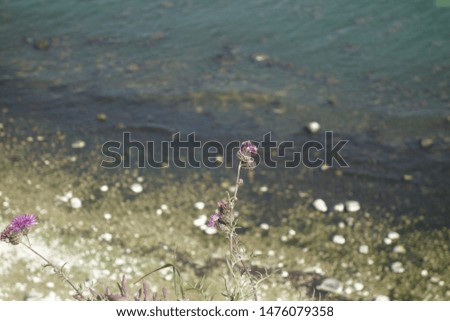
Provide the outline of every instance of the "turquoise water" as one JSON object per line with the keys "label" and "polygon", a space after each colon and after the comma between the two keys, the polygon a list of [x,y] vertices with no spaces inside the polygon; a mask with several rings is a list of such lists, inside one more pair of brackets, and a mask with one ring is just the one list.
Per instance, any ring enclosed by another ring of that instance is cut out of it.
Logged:
{"label": "turquoise water", "polygon": [[[349,164],[347,180],[336,184],[333,177],[312,172],[305,183],[331,198],[351,195],[389,207],[393,204],[403,212],[418,212],[442,216],[444,224],[448,224],[447,216],[449,133],[450,10],[436,7],[433,1],[321,1],[313,0],[295,1],[72,1],[1,1],[0,6],[0,102],[15,117],[33,122],[49,131],[61,129],[76,137],[117,138],[116,126],[120,124],[145,138],[152,135],[154,129],[164,129],[159,140],[177,131],[184,133],[196,132],[198,138],[224,140],[248,138],[261,140],[263,134],[272,131],[275,139],[301,142],[309,138],[302,129],[308,121],[318,121],[324,130],[333,130],[340,138],[351,139],[346,151]],[[426,136],[435,141],[431,149],[422,150],[417,142]],[[401,178],[403,174],[414,174],[413,184],[405,185]],[[107,113],[108,121],[100,124],[94,117],[101,112]]]}

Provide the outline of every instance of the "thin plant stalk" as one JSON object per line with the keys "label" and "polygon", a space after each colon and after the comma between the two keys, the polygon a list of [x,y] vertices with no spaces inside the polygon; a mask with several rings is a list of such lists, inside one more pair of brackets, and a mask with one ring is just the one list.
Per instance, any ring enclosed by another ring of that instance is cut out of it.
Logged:
{"label": "thin plant stalk", "polygon": [[30,244],[27,244],[23,242],[19,242],[31,251],[38,256],[48,264],[46,265],[52,267],[54,272],[57,274],[59,274],[62,279],[70,285],[81,299],[85,299],[85,298],[82,293],[70,280],[65,274],[63,271],[64,266],[60,268],[59,268],[54,264],[38,252],[32,248]]}

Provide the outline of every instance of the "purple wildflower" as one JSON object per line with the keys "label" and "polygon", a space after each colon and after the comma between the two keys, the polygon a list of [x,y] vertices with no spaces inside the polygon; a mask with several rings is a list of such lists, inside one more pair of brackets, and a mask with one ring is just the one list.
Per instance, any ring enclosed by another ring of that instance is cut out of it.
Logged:
{"label": "purple wildflower", "polygon": [[1,232],[0,237],[0,241],[4,241],[7,242],[7,241],[12,234],[17,234],[13,229],[11,225],[9,225]]}
{"label": "purple wildflower", "polygon": [[215,226],[217,221],[219,220],[221,216],[220,214],[216,212],[217,213],[212,214],[208,222],[208,227],[213,227]]}
{"label": "purple wildflower", "polygon": [[1,232],[0,237],[0,241],[8,242],[14,245],[19,244],[21,235],[27,235],[30,229],[33,225],[37,224],[37,220],[35,215],[22,215],[14,218],[8,226]]}
{"label": "purple wildflower", "polygon": [[15,232],[19,232],[25,235],[28,233],[31,226],[37,224],[37,220],[35,215],[22,215],[16,217],[12,220],[10,225]]}
{"label": "purple wildflower", "polygon": [[240,151],[245,155],[251,156],[255,156],[257,153],[257,148],[252,142],[248,140],[249,141],[245,141],[241,144]]}

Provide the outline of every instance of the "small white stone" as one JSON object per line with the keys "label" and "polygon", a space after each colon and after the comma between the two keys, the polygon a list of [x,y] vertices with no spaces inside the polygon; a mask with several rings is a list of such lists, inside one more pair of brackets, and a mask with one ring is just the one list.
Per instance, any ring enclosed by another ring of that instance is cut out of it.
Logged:
{"label": "small white stone", "polygon": [[264,193],[268,191],[268,187],[266,186],[261,186],[259,190],[260,190],[260,192]]}
{"label": "small white stone", "polygon": [[109,189],[110,188],[106,185],[104,185],[100,187],[100,191],[103,192],[107,192]]}
{"label": "small white stone", "polygon": [[270,250],[267,252],[268,256],[272,257],[275,256],[275,251],[271,250]]}
{"label": "small white stone", "polygon": [[198,203],[197,201],[194,205],[195,208],[199,210],[203,210],[205,207],[205,203],[200,201]]}
{"label": "small white stone", "polygon": [[168,211],[168,205],[164,204],[162,204],[160,208],[162,209],[160,210],[166,211],[164,212]]}
{"label": "small white stone", "polygon": [[286,235],[282,235],[280,238],[281,241],[283,242],[287,242],[289,239]]}
{"label": "small white stone", "polygon": [[345,208],[347,212],[356,212],[360,210],[360,205],[358,201],[350,200],[345,202]]}
{"label": "small white stone", "polygon": [[388,238],[392,240],[400,239],[398,238],[400,237],[399,233],[395,232],[396,231],[392,231],[388,233]]}
{"label": "small white stone", "polygon": [[333,210],[336,212],[343,212],[345,207],[344,208],[344,204],[343,203],[339,203],[335,205],[334,204]]}
{"label": "small white stone", "polygon": [[269,56],[263,53],[253,54],[253,59],[258,62],[262,62],[269,59]]}
{"label": "small white stone", "polygon": [[375,301],[390,301],[390,298],[388,296],[382,295],[378,295],[375,297]]}
{"label": "small white stone", "polygon": [[349,295],[353,293],[353,288],[349,287],[346,287],[344,291],[345,294]]}
{"label": "small white stone", "polygon": [[397,253],[402,254],[406,253],[406,250],[404,246],[402,245],[396,245],[393,250],[394,253]]}
{"label": "small white stone", "polygon": [[388,238],[384,238],[384,242],[387,246],[388,245],[392,244],[392,239]]}
{"label": "small white stone", "polygon": [[105,241],[109,242],[111,241],[113,237],[111,233],[105,233],[101,235],[100,235],[99,239],[101,240],[105,240]]}
{"label": "small white stone", "polygon": [[288,232],[289,236],[291,236],[291,237],[296,235],[296,231],[292,229],[291,228]]}
{"label": "small white stone", "polygon": [[312,204],[314,208],[318,211],[322,212],[326,212],[328,209],[326,203],[321,199],[316,199]]}
{"label": "small white stone", "polygon": [[115,261],[116,266],[117,265],[121,265],[125,264],[125,260],[121,258],[117,258]]}
{"label": "small white stone", "polygon": [[311,133],[315,133],[319,131],[320,129],[320,124],[318,122],[314,121],[313,122],[309,122],[306,126],[306,129]]}
{"label": "small white stone", "polygon": [[288,271],[282,271],[281,273],[281,277],[286,278],[290,275],[289,274]]}
{"label": "small white stone", "polygon": [[421,274],[422,277],[424,277],[428,276],[428,271],[426,270],[422,270],[420,274]]}
{"label": "small white stone", "polygon": [[332,240],[334,243],[342,245],[345,244],[346,240],[345,239],[342,235],[334,235]]}
{"label": "small white stone", "polygon": [[142,183],[144,180],[145,179],[141,176],[139,177],[137,177],[137,182]]}
{"label": "small white stone", "polygon": [[113,216],[109,213],[104,213],[104,217],[106,220],[110,220],[112,217]]}
{"label": "small white stone", "polygon": [[193,221],[194,226],[199,227],[205,225],[208,219],[206,215],[200,215],[198,218]]}
{"label": "small white stone", "polygon": [[215,234],[217,233],[217,229],[212,227],[206,227],[206,229],[204,230],[206,234],[211,235]]}
{"label": "small white stone", "polygon": [[3,206],[7,208],[8,206],[9,208],[9,202],[8,201],[4,201],[3,204]]}
{"label": "small white stone", "polygon": [[392,262],[391,269],[394,273],[403,273],[405,270],[403,266],[402,262],[397,261],[393,263]]}
{"label": "small white stone", "polygon": [[157,209],[156,212],[157,215],[160,216],[164,213],[163,212],[162,209]]}
{"label": "small white stone", "polygon": [[70,199],[70,204],[73,209],[78,209],[82,207],[82,202],[79,198],[75,197]]}
{"label": "small white stone", "polygon": [[141,193],[143,190],[143,186],[139,183],[135,183],[131,185],[130,188],[134,193]]}
{"label": "small white stone", "polygon": [[358,282],[355,282],[357,283],[353,283],[355,284],[353,285],[356,291],[362,291],[364,289],[364,285],[362,283]]}
{"label": "small white stone", "polygon": [[164,279],[167,281],[171,281],[173,278],[173,274],[171,273],[166,275],[165,274]]}
{"label": "small white stone", "polygon": [[445,282],[442,280],[441,279],[438,283],[438,285],[442,287],[443,286],[445,285]]}
{"label": "small white stone", "polygon": [[316,287],[318,290],[330,292],[334,293],[338,293],[338,294],[343,292],[343,284],[339,280],[332,278],[325,278],[320,285]]}
{"label": "small white stone", "polygon": [[365,245],[361,245],[359,248],[359,253],[364,254],[368,254],[369,252],[369,248],[368,246],[364,244]]}
{"label": "small white stone", "polygon": [[85,142],[81,140],[76,140],[78,141],[73,142],[71,146],[73,147],[71,148],[77,149],[81,149],[85,147],[86,145],[86,143]]}
{"label": "small white stone", "polygon": [[47,282],[46,285],[48,288],[54,288],[55,284],[52,282]]}
{"label": "small white stone", "polygon": [[263,230],[269,230],[270,227],[269,226],[267,223],[262,223],[261,225],[260,223],[260,228]]}

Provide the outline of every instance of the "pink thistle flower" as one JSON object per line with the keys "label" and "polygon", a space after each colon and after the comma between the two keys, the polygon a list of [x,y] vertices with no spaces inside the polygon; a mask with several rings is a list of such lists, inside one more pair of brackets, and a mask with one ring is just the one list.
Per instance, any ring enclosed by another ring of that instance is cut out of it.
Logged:
{"label": "pink thistle flower", "polygon": [[245,155],[251,156],[255,156],[257,153],[257,148],[252,142],[248,140],[249,141],[245,141],[241,144],[240,151]]}
{"label": "pink thistle flower", "polygon": [[0,237],[0,241],[4,241],[15,245],[19,244],[21,235],[27,235],[33,225],[37,224],[37,219],[35,215],[21,215],[14,218],[6,228],[1,232]]}
{"label": "pink thistle flower", "polygon": [[215,226],[217,221],[220,219],[221,215],[219,213],[216,213],[212,214],[208,222],[208,227],[213,227]]}

